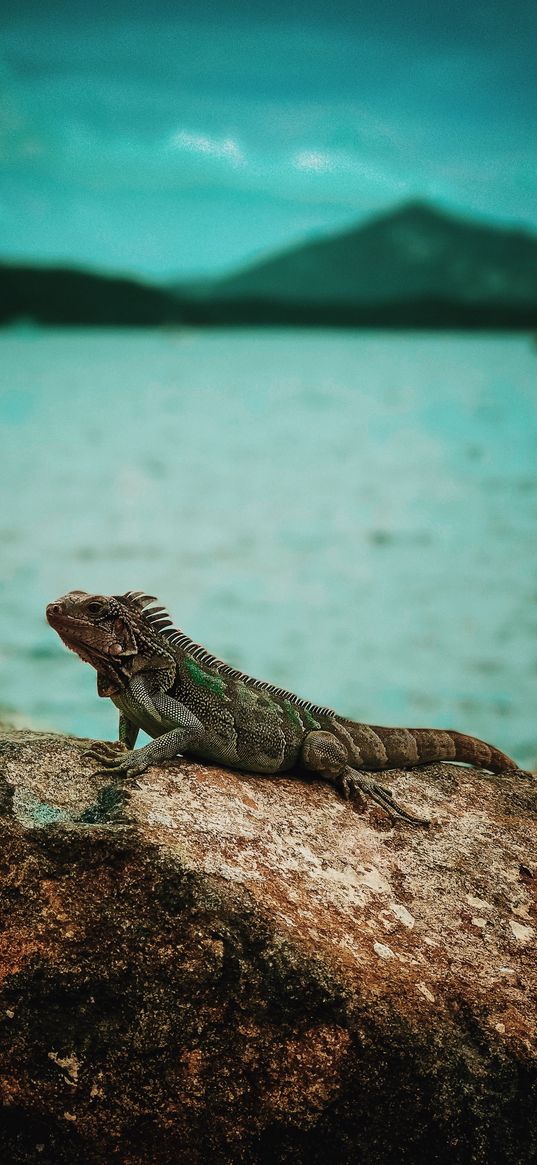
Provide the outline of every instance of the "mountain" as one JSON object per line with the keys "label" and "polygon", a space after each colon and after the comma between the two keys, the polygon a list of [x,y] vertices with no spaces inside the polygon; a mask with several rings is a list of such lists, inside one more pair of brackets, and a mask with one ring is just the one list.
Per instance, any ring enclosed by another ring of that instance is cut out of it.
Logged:
{"label": "mountain", "polygon": [[178,303],[169,291],[126,278],[114,277],[69,269],[0,264],[0,324],[22,319],[51,325],[149,326],[177,319]]}
{"label": "mountain", "polygon": [[537,236],[522,231],[489,226],[445,214],[426,204],[414,202],[342,233],[298,245],[256,263],[220,281],[213,288],[213,294],[221,298],[274,301],[304,305],[374,305],[430,301],[484,307],[524,309],[537,307]]}
{"label": "mountain", "polygon": [[220,280],[198,279],[168,287],[156,287],[139,281],[66,269],[0,264],[0,324],[23,318],[46,324],[134,326],[176,325],[213,326],[325,326],[382,328],[473,329],[537,329],[537,237],[527,232],[485,225],[447,215],[424,203],[411,203],[345,232],[297,245]]}

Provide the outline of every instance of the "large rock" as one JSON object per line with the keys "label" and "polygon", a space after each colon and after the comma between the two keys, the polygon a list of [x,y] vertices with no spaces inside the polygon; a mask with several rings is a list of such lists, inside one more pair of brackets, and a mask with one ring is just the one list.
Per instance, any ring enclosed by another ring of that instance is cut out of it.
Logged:
{"label": "large rock", "polygon": [[429,831],[389,822],[380,808],[362,812],[342,802],[327,784],[243,775],[179,760],[148,771],[136,784],[114,784],[81,755],[85,741],[13,730],[1,743],[1,818],[0,1079],[3,1107],[0,1124],[0,1160],[4,1163],[156,1165],[257,1162],[341,1162],[356,1165],[495,1163],[527,1165],[537,1159],[536,946],[536,785],[530,781],[488,777],[460,767],[439,765],[389,776],[398,798],[418,812],[433,815]]}

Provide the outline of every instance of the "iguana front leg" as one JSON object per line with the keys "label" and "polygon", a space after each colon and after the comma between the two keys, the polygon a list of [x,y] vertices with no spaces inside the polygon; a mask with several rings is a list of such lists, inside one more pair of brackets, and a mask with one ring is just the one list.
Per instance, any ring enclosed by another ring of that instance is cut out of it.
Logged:
{"label": "iguana front leg", "polygon": [[305,768],[312,772],[316,772],[328,778],[347,801],[359,794],[364,793],[381,806],[393,817],[399,817],[416,826],[429,826],[429,821],[412,815],[396,802],[390,790],[377,782],[370,775],[360,772],[349,765],[349,758],[344,744],[332,733],[325,731],[312,731],[306,736],[302,746],[301,758]]}
{"label": "iguana front leg", "polygon": [[152,764],[159,765],[164,759],[170,759],[183,751],[199,738],[200,733],[192,728],[178,727],[162,735],[140,748],[113,755],[99,753],[97,749],[89,751],[88,755],[99,761],[103,768],[97,770],[97,773],[131,778],[140,775]]}
{"label": "iguana front leg", "polygon": [[139,732],[139,727],[123,713],[120,713],[119,720],[118,741],[95,741],[90,748],[85,750],[83,755],[92,759],[102,760],[114,757],[121,753],[134,748]]}
{"label": "iguana front leg", "polygon": [[[161,692],[149,693],[140,677],[136,677],[129,686],[126,702],[130,715],[120,717],[120,740],[122,728],[122,717],[126,722],[125,732],[132,730],[135,740],[139,730],[133,719],[139,715],[146,720],[149,715],[157,729],[161,728],[161,734],[148,744],[137,750],[132,748],[118,755],[116,746],[104,742],[89,749],[87,755],[100,762],[104,767],[103,771],[116,775],[134,777],[145,771],[152,764],[157,764],[178,754],[200,737],[204,730],[202,724],[187,707],[166,693]],[[163,727],[170,727],[170,731],[162,732]]]}
{"label": "iguana front leg", "polygon": [[118,731],[119,742],[124,745],[126,749],[133,750],[139,733],[139,727],[123,713],[120,713],[119,722],[119,733]]}

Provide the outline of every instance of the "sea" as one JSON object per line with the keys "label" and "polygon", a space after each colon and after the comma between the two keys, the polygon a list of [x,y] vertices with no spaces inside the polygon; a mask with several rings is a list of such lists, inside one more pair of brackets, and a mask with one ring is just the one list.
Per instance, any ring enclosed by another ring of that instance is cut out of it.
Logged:
{"label": "sea", "polygon": [[94,670],[69,653],[45,622],[44,605],[72,588],[114,595],[133,588],[158,596],[179,626],[225,661],[349,716],[377,724],[450,727],[488,739],[530,768],[537,764],[537,348],[530,336],[291,330],[49,330],[25,325],[0,332],[0,717],[12,722],[99,738],[115,738],[118,717],[110,701],[97,698]]}

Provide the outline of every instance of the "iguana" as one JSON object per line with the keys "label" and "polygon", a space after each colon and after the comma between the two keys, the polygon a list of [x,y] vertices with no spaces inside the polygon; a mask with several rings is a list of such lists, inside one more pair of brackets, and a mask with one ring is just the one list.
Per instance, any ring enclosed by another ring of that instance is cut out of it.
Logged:
{"label": "iguana", "polygon": [[[47,606],[47,620],[67,646],[97,670],[97,694],[111,698],[119,711],[119,743],[95,743],[88,753],[109,772],[121,777],[135,777],[162,760],[183,754],[245,771],[273,774],[302,769],[330,780],[346,799],[366,794],[390,813],[414,825],[428,825],[397,804],[390,790],[375,780],[374,772],[399,767],[408,768],[429,762],[457,760],[498,772],[522,773],[508,756],[478,739],[449,730],[391,728],[366,725],[341,716],[328,707],[318,706],[272,684],[255,679],[218,659],[173,626],[164,608],[151,596],[135,591],[111,597],[74,590]],[[135,751],[134,747],[140,729],[155,739]]]}

